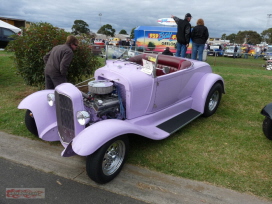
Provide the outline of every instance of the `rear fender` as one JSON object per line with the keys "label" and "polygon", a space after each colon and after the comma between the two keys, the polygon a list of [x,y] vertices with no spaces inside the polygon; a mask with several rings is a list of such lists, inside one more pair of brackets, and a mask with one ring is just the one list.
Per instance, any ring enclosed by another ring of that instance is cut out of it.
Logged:
{"label": "rear fender", "polygon": [[223,88],[223,93],[225,93],[224,85],[224,81],[222,77],[219,75],[213,73],[209,73],[209,74],[204,75],[200,81],[199,82],[192,95],[193,100],[192,109],[196,110],[202,113],[204,112],[205,102],[210,90],[214,84],[218,82],[221,83],[221,84]]}
{"label": "rear fender", "polygon": [[[92,125],[85,129],[81,132],[73,139],[72,146],[73,151],[78,155],[85,156],[89,155],[93,153],[103,145],[110,140],[121,135],[131,134],[135,134],[144,136],[150,138],[154,137],[153,134],[163,134],[163,132],[158,132],[161,130],[155,130],[151,128],[147,128],[130,123],[126,121],[115,119],[107,119],[109,120],[104,120],[96,123]],[[155,133],[153,132],[158,131]]]}
{"label": "rear fender", "polygon": [[18,106],[18,109],[26,109],[30,110],[33,114],[37,128],[38,132],[40,138],[47,141],[58,141],[59,139],[57,127],[55,106],[49,106],[47,100],[47,95],[50,93],[54,93],[54,90],[44,90],[33,93],[22,100]]}
{"label": "rear fender", "polygon": [[261,111],[261,114],[271,119],[272,119],[272,103],[267,104]]}

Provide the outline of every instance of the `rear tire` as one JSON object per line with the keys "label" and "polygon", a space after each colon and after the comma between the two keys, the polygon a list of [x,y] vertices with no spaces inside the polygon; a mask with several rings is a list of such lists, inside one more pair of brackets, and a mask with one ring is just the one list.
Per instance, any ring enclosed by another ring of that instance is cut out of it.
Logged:
{"label": "rear tire", "polygon": [[111,140],[106,143],[95,152],[87,157],[86,164],[86,170],[88,175],[91,179],[97,183],[102,184],[109,182],[115,178],[120,172],[123,166],[128,154],[129,146],[129,141],[127,136],[120,136]]}
{"label": "rear tire", "polygon": [[203,116],[206,117],[208,117],[214,114],[216,111],[218,107],[221,100],[222,92],[223,92],[223,88],[221,84],[219,83],[215,83],[217,84],[214,84],[209,93],[206,99],[204,110]]}
{"label": "rear tire", "polygon": [[31,111],[29,110],[27,110],[25,114],[25,123],[28,130],[33,134],[38,137],[38,132],[34,117]]}
{"label": "rear tire", "polygon": [[272,120],[268,117],[266,117],[263,122],[263,132],[266,137],[270,140],[272,140]]}

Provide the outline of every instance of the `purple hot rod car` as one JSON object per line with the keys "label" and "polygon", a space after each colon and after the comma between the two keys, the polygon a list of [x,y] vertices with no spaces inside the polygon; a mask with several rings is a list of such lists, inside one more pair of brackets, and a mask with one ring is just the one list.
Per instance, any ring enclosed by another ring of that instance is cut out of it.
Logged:
{"label": "purple hot rod car", "polygon": [[[28,96],[19,104],[18,109],[26,109],[25,122],[29,131],[45,141],[60,141],[64,147],[61,156],[66,157],[74,155],[87,156],[86,163],[86,170],[89,177],[97,183],[107,183],[117,176],[121,170],[128,153],[129,138],[138,135],[155,140],[161,140],[169,136],[201,115],[208,117],[215,113],[224,92],[224,82],[221,76],[213,73],[210,65],[204,62],[164,55],[157,55],[144,53],[126,60],[107,60],[105,66],[95,70],[95,78],[85,81],[86,85],[76,86],[70,83],[64,83],[58,86],[53,90],[42,90]],[[87,89],[82,92],[82,88]]]}

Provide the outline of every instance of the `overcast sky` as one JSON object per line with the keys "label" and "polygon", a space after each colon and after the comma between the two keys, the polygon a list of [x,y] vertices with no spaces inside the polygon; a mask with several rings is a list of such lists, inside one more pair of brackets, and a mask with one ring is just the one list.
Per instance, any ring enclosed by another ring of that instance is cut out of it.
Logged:
{"label": "overcast sky", "polygon": [[[172,14],[183,19],[186,13],[190,13],[193,17],[190,24],[195,27],[197,19],[202,18],[209,30],[210,37],[221,37],[224,33],[228,35],[240,31],[252,30],[261,33],[262,31],[272,27],[272,0],[215,0],[174,0],[172,1],[166,0],[74,0],[0,0],[0,16],[10,18],[21,19],[32,22],[47,22],[53,25],[64,29],[70,32],[75,20],[83,20],[88,24],[91,31],[96,32],[102,25],[109,24],[116,30],[117,35],[123,28],[130,35],[132,28],[139,26],[161,26],[156,21],[161,18],[169,18]],[[267,16],[271,13],[271,19]]]}

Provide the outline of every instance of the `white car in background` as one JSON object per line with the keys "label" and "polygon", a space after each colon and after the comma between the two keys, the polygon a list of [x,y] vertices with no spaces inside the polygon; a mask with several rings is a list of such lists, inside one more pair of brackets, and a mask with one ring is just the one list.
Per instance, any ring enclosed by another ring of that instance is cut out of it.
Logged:
{"label": "white car in background", "polygon": [[15,39],[10,36],[17,34],[15,32],[7,28],[1,27],[0,28],[0,47],[1,49],[6,47],[8,45],[9,41],[13,40]]}
{"label": "white car in background", "polygon": [[266,51],[263,59],[265,60],[269,60],[272,59],[272,47],[270,44],[267,48],[267,51]]}
{"label": "white car in background", "polygon": [[[234,48],[235,46],[228,46],[224,53],[224,57],[233,57],[234,55]],[[240,46],[237,46],[238,47],[237,54],[236,58],[237,56],[237,58],[242,56],[243,51],[242,50]]]}

